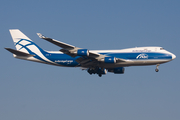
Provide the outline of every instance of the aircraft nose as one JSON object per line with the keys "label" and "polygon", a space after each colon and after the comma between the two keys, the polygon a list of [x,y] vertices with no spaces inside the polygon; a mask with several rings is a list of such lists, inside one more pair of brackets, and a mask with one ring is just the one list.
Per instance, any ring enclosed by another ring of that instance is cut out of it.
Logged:
{"label": "aircraft nose", "polygon": [[172,59],[175,59],[176,57],[176,55],[172,54]]}

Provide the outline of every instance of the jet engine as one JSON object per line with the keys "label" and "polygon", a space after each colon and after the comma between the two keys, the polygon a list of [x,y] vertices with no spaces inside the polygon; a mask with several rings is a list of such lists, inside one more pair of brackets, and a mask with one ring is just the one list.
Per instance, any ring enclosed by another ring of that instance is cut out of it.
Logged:
{"label": "jet engine", "polygon": [[113,72],[115,74],[124,74],[125,68],[123,67],[120,67],[116,68],[108,69],[108,72]]}
{"label": "jet engine", "polygon": [[101,61],[104,61],[106,63],[116,63],[116,58],[114,57],[106,57]]}
{"label": "jet engine", "polygon": [[87,49],[80,49],[78,50],[77,51],[77,55],[80,56],[89,56],[89,50]]}

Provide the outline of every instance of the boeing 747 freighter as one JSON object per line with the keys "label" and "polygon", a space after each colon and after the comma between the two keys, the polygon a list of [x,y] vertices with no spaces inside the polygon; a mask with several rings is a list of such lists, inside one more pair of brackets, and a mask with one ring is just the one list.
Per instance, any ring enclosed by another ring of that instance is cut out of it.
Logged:
{"label": "boeing 747 freighter", "polygon": [[117,74],[123,74],[125,69],[124,68],[124,67],[133,66],[137,66],[156,65],[156,67],[155,71],[157,72],[159,71],[158,67],[160,64],[168,62],[176,58],[176,56],[172,53],[168,51],[161,47],[139,47],[117,50],[90,50],[82,48],[67,44],[63,42],[55,40],[51,38],[46,37],[43,35],[39,33],[37,33],[38,36],[43,39],[49,42],[62,48],[58,51],[48,51],[44,50],[37,45],[29,38],[19,30],[17,29],[11,29],[9,30],[16,48],[16,50],[9,48],[4,48],[7,50],[12,53],[15,58],[38,62],[53,65],[65,67],[81,67],[84,69],[86,69],[89,74],[98,74],[100,77],[108,72],[111,72]]}

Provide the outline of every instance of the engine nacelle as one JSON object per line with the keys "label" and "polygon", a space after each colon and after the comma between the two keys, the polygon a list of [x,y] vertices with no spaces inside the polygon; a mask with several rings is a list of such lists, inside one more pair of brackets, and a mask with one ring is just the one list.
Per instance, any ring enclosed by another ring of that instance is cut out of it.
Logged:
{"label": "engine nacelle", "polygon": [[78,50],[77,51],[77,55],[80,56],[89,56],[89,50],[87,49],[80,49]]}
{"label": "engine nacelle", "polygon": [[106,74],[107,72],[107,70],[105,69],[99,69],[97,73],[98,74]]}
{"label": "engine nacelle", "polygon": [[116,68],[108,69],[108,72],[112,72],[116,74],[124,74],[125,68],[123,67],[120,67]]}
{"label": "engine nacelle", "polygon": [[104,60],[105,63],[116,63],[116,58],[114,57],[105,57]]}

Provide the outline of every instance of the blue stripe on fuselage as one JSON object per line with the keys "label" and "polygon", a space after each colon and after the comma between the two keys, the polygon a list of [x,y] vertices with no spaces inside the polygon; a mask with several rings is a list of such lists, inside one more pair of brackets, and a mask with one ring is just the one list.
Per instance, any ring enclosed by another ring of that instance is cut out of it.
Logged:
{"label": "blue stripe on fuselage", "polygon": [[[161,53],[157,53],[153,52],[155,53],[101,53],[108,56],[116,57],[117,58],[128,59],[132,60],[145,59],[143,60],[148,59],[148,60],[151,59],[149,60],[156,59],[172,59],[172,55],[170,54]],[[144,55],[145,57],[144,58],[140,55]]]}

